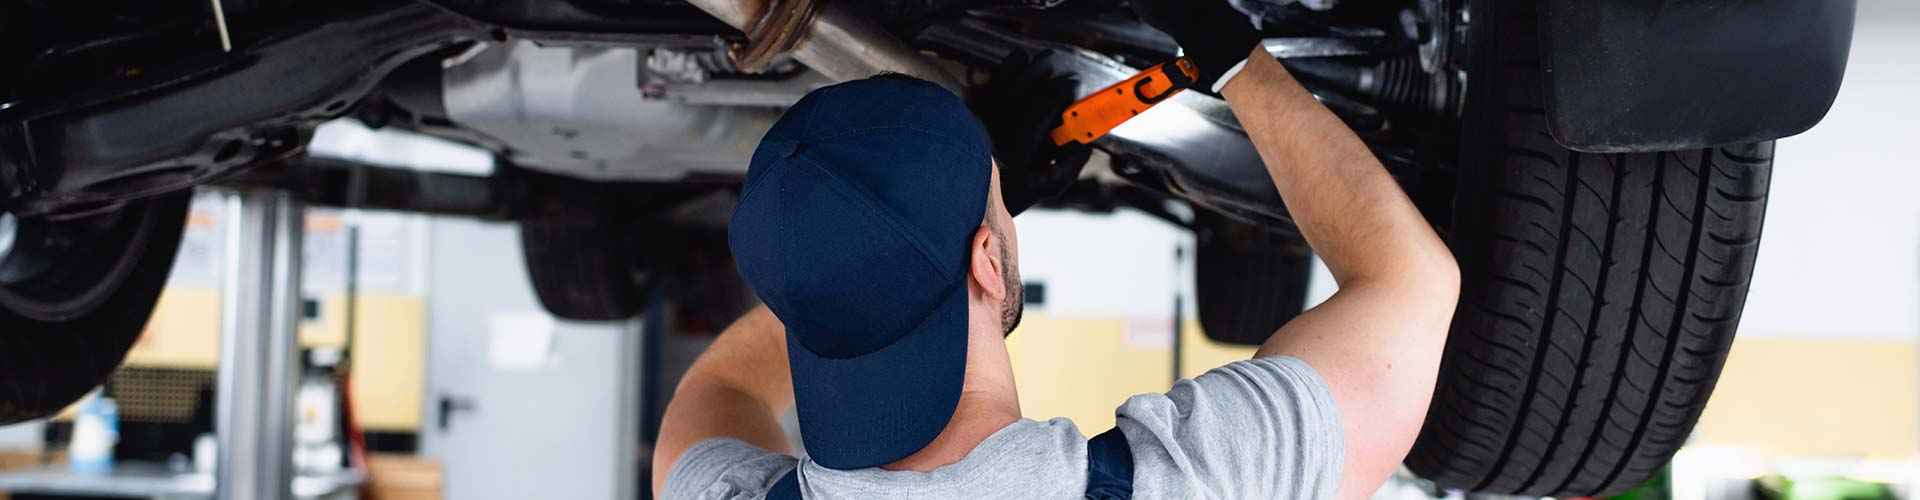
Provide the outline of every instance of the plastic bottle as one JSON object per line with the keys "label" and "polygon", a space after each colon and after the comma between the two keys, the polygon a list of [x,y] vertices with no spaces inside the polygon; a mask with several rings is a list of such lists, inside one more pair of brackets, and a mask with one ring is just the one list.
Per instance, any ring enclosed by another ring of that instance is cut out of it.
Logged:
{"label": "plastic bottle", "polygon": [[118,439],[118,411],[116,402],[111,398],[100,396],[93,398],[81,408],[76,417],[69,449],[69,465],[73,472],[104,474],[113,468],[113,451]]}

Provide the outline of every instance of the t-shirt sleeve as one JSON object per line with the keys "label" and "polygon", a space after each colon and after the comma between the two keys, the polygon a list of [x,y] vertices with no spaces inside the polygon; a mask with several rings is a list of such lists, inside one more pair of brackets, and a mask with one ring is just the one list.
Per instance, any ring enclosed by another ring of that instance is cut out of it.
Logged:
{"label": "t-shirt sleeve", "polygon": [[1231,363],[1190,380],[1178,381],[1168,393],[1134,396],[1118,409],[1117,421],[1134,455],[1136,498],[1281,499],[1333,499],[1339,483],[1343,464],[1343,436],[1338,411],[1328,386],[1310,366],[1295,358],[1278,356]]}
{"label": "t-shirt sleeve", "polygon": [[701,442],[684,452],[671,471],[662,491],[661,500],[749,500],[762,498],[774,483],[798,465],[798,458],[766,450],[733,438],[713,438]]}

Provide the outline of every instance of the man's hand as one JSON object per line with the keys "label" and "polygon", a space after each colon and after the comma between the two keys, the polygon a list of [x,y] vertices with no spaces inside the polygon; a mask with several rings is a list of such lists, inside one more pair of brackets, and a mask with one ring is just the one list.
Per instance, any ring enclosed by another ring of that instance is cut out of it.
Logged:
{"label": "man's hand", "polygon": [[1232,77],[1229,73],[1248,59],[1249,51],[1260,44],[1260,34],[1252,25],[1250,19],[1223,0],[1131,0],[1131,7],[1143,21],[1174,38],[1188,58],[1194,62],[1200,73],[1196,88],[1218,92],[1221,80]]}
{"label": "man's hand", "polygon": [[1052,130],[1060,125],[1065,108],[1076,100],[1080,82],[1073,72],[1034,63],[1046,59],[1053,49],[1046,49],[1030,54],[1026,50],[1016,49],[994,70],[991,80],[967,96],[969,106],[987,129],[1001,173],[1003,195],[1008,212],[1015,215],[1045,199],[1059,194],[1075,181],[1090,158],[1091,148],[1078,142],[1056,147],[1050,136]]}

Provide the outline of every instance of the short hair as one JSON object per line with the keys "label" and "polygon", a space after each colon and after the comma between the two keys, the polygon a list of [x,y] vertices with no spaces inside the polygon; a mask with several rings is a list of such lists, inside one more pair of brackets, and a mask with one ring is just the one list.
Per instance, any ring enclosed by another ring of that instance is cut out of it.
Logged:
{"label": "short hair", "polygon": [[883,71],[872,76],[872,78],[883,78],[907,81],[911,82],[932,83],[931,81],[909,74],[893,71]]}
{"label": "short hair", "polygon": [[[1002,203],[1001,196],[998,196],[990,189],[988,193],[983,216],[983,225],[987,226],[991,233],[997,238],[1005,238],[1004,229],[992,216],[998,210]],[[994,164],[992,168],[998,168],[998,164]],[[1004,191],[1004,184],[1002,188]]]}

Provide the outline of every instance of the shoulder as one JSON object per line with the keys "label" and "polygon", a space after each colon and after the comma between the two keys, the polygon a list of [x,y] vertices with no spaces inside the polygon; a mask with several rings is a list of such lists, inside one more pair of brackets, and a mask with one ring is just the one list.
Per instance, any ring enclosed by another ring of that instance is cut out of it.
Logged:
{"label": "shoulder", "polygon": [[666,481],[662,493],[663,498],[699,500],[745,500],[761,498],[774,483],[797,466],[798,458],[770,451],[733,438],[714,438],[700,442],[682,454]]}
{"label": "shoulder", "polygon": [[1330,389],[1318,373],[1304,361],[1289,356],[1274,356],[1234,362],[1211,370],[1197,377],[1178,381],[1167,393],[1135,395],[1119,408],[1119,416],[1138,419],[1169,418],[1186,418],[1192,410],[1216,410],[1271,411],[1293,409],[1300,411],[1329,412],[1325,417],[1338,418]]}
{"label": "shoulder", "polygon": [[[1144,490],[1160,490],[1180,496],[1221,496],[1231,498],[1331,498],[1337,485],[1343,462],[1343,438],[1340,417],[1329,387],[1313,368],[1296,358],[1280,356],[1234,362],[1177,384],[1166,393],[1134,396],[1117,410],[1117,425],[1125,434],[1135,456],[1136,484]],[[1246,477],[1268,477],[1278,481],[1242,481]]]}

